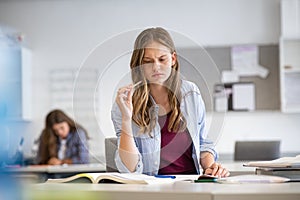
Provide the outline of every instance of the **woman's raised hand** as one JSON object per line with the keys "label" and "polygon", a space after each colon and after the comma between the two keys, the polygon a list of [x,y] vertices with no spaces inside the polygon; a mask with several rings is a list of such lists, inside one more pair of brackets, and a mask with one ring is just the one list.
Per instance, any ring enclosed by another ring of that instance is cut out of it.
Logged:
{"label": "woman's raised hand", "polygon": [[118,105],[122,114],[122,119],[127,120],[131,120],[132,116],[133,107],[132,104],[132,97],[134,89],[134,88],[132,84],[129,85],[124,87],[119,88],[119,89],[117,93],[116,102]]}

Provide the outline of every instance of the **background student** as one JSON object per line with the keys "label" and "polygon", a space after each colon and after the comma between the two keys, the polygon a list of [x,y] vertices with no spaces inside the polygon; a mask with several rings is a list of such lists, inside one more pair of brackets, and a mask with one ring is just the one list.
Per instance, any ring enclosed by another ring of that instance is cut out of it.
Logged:
{"label": "background student", "polygon": [[87,132],[83,127],[76,123],[68,116],[64,112],[60,110],[52,110],[47,116],[45,122],[45,127],[41,134],[37,158],[37,164],[61,165],[62,164],[85,164],[89,162],[88,140],[88,136]]}
{"label": "background student", "polygon": [[213,142],[208,140],[204,135],[205,119],[205,106],[198,88],[194,83],[180,79],[179,64],[174,44],[170,35],[164,28],[149,28],[140,33],[136,39],[130,63],[132,80],[134,84],[140,82],[142,83],[138,88],[131,84],[120,88],[117,93],[116,102],[113,106],[112,111],[112,119],[118,139],[118,149],[116,153],[116,164],[120,172],[134,172],[143,173],[151,175],[160,174],[200,174],[200,164],[205,174],[209,174],[222,177],[230,175],[228,171],[215,161],[217,157]]}

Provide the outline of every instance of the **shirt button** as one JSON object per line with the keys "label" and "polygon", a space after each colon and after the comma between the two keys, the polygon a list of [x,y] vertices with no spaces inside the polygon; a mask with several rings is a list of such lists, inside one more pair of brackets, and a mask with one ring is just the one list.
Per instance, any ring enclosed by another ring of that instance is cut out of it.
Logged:
{"label": "shirt button", "polygon": [[156,166],[158,164],[156,160],[154,163]]}

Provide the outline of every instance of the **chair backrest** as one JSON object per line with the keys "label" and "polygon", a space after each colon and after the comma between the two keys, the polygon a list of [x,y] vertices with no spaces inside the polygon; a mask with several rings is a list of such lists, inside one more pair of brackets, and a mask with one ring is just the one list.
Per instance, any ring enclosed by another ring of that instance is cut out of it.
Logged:
{"label": "chair backrest", "polygon": [[280,141],[236,141],[235,144],[234,160],[237,161],[242,161],[267,160],[271,160],[276,159],[280,157]]}
{"label": "chair backrest", "polygon": [[116,166],[114,158],[115,158],[115,153],[117,149],[117,138],[115,137],[111,137],[113,138],[105,138],[105,148],[106,166],[106,171],[109,172],[116,172],[118,171]]}

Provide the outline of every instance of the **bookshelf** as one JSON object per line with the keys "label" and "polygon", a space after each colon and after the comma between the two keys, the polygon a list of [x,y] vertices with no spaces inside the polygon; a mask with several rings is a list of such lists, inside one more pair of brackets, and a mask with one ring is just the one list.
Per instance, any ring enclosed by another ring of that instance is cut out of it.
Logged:
{"label": "bookshelf", "polygon": [[29,121],[32,119],[31,104],[31,69],[32,53],[30,49],[20,46],[5,46],[3,45],[0,49],[0,69],[1,73],[0,78],[0,101],[1,105],[4,110],[6,119],[12,121]]}
{"label": "bookshelf", "polygon": [[282,0],[281,5],[281,35],[279,43],[280,55],[280,89],[281,111],[287,113],[300,113],[300,0]]}

